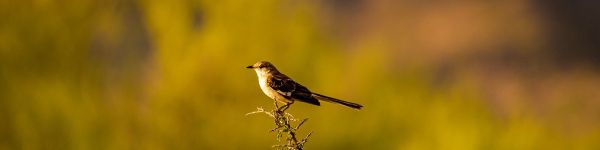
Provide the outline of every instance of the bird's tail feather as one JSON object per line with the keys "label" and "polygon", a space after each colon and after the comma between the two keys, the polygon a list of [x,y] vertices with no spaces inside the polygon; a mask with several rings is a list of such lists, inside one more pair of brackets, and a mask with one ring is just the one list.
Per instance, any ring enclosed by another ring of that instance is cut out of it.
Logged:
{"label": "bird's tail feather", "polygon": [[317,99],[328,102],[339,104],[358,110],[360,110],[363,106],[359,104],[346,101],[330,97],[315,93],[313,93],[313,97],[315,97]]}

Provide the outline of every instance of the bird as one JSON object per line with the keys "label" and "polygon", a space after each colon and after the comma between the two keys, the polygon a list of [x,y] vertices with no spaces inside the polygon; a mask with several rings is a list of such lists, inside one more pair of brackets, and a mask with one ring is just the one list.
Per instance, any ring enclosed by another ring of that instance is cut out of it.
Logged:
{"label": "bird", "polygon": [[258,81],[261,89],[265,95],[266,95],[270,98],[275,100],[275,105],[277,105],[277,102],[284,103],[287,109],[294,101],[299,101],[315,105],[320,106],[320,101],[324,101],[342,105],[356,110],[360,110],[363,106],[359,104],[338,99],[312,92],[304,86],[296,82],[289,77],[282,73],[277,70],[273,64],[267,61],[260,61],[252,65],[245,67],[255,71],[258,77]]}

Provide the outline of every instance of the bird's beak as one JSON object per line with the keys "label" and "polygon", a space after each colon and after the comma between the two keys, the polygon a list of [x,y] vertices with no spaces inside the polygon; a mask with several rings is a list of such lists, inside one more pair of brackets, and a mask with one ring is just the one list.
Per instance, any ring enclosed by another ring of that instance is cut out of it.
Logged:
{"label": "bird's beak", "polygon": [[248,66],[245,68],[251,69],[255,68],[251,65],[252,66]]}

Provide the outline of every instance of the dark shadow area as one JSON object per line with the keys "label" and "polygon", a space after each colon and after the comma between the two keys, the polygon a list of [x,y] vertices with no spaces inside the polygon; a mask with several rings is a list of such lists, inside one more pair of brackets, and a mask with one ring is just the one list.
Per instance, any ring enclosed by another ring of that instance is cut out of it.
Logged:
{"label": "dark shadow area", "polygon": [[546,49],[550,52],[552,59],[556,61],[555,64],[563,67],[567,67],[580,64],[588,64],[592,66],[596,69],[600,69],[600,9],[597,8],[600,6],[600,1],[588,0],[558,1],[544,1],[538,0],[534,3],[541,9],[544,19],[546,19],[548,28],[549,28]]}

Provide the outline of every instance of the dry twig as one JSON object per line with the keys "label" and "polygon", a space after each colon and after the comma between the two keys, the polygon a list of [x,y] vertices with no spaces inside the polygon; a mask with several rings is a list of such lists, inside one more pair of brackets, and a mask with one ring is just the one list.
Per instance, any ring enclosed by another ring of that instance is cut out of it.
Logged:
{"label": "dry twig", "polygon": [[308,138],[312,135],[312,131],[303,138],[300,141],[297,137],[297,131],[309,118],[302,119],[295,127],[292,126],[292,122],[300,121],[294,118],[294,116],[286,112],[285,112],[291,104],[287,104],[283,106],[279,107],[275,101],[275,107],[273,110],[269,111],[264,110],[262,107],[258,107],[257,110],[246,114],[246,115],[250,115],[259,113],[263,113],[273,118],[275,122],[276,127],[269,132],[278,132],[276,136],[278,141],[281,141],[281,137],[286,134],[286,143],[277,145],[273,145],[272,147],[279,149],[298,150],[302,150],[304,145],[308,140]]}

